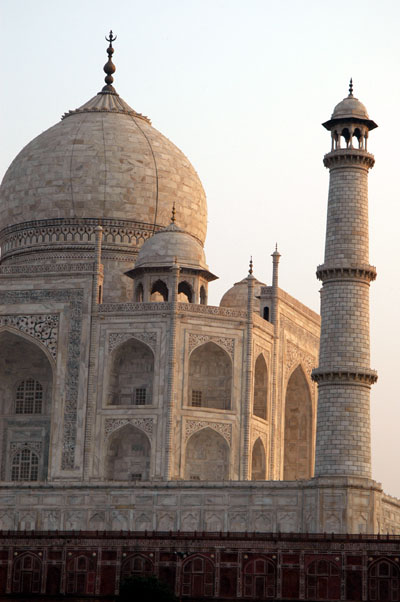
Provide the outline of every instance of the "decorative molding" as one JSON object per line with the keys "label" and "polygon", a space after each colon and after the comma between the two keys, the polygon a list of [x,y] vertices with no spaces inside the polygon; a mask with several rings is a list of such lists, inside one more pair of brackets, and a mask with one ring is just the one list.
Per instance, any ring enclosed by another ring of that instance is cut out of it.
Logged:
{"label": "decorative molding", "polygon": [[361,149],[337,149],[325,155],[323,160],[325,167],[332,169],[339,168],[346,164],[367,169],[372,168],[375,162],[374,156],[366,151]]}
{"label": "decorative molding", "polygon": [[[42,273],[48,274],[64,272],[76,272],[80,273],[85,272],[94,273],[94,262],[88,263],[61,263],[57,264],[53,263],[38,264],[36,263],[32,264],[30,263],[14,265],[7,265],[0,267],[0,275],[4,275]],[[69,255],[68,257],[69,261],[71,258]],[[103,267],[101,265],[101,273]]]}
{"label": "decorative molding", "polygon": [[331,266],[323,264],[317,267],[316,278],[324,282],[331,281],[354,280],[368,283],[376,279],[377,273],[375,267],[370,265],[362,265],[354,267],[344,266]]}
{"label": "decorative molding", "polygon": [[16,329],[29,335],[33,338],[38,339],[49,351],[54,360],[56,361],[58,336],[59,318],[59,314],[35,314],[31,315],[0,315],[0,327],[5,326]]}
{"label": "decorative molding", "polygon": [[247,311],[243,310],[232,309],[223,307],[197,304],[186,303],[178,302],[178,310],[187,313],[196,313],[229,317],[238,318],[243,318],[247,319]]}
{"label": "decorative molding", "polygon": [[213,342],[222,347],[226,350],[229,355],[233,358],[234,354],[234,347],[235,339],[233,338],[193,333],[189,333],[189,353],[191,353],[193,349],[199,346],[209,342]]}
{"label": "decorative molding", "polygon": [[254,444],[258,437],[259,437],[264,445],[266,455],[267,453],[266,444],[267,434],[267,427],[264,431],[258,427],[252,427],[251,436],[251,448],[253,448]]}
{"label": "decorative molding", "polygon": [[172,308],[172,304],[167,302],[154,302],[144,303],[137,302],[139,303],[108,303],[99,305],[98,309],[99,313],[103,313],[107,314],[112,313],[123,313],[146,312],[157,312],[164,313],[170,311]]}
{"label": "decorative molding", "polygon": [[122,343],[130,339],[137,339],[147,344],[155,352],[157,341],[157,334],[154,330],[150,332],[135,332],[129,333],[125,332],[121,333],[110,333],[108,339],[108,347],[110,353],[118,346]]}
{"label": "decorative molding", "polygon": [[377,382],[378,376],[376,371],[363,368],[351,370],[347,368],[334,367],[336,368],[315,368],[312,372],[311,377],[313,381],[318,383],[320,387],[325,384],[343,384],[343,382],[348,382],[365,386],[369,386]]}
{"label": "decorative molding", "polygon": [[210,428],[214,430],[223,436],[231,447],[232,433],[232,425],[227,423],[220,423],[208,421],[198,420],[186,420],[185,427],[185,442],[196,432],[205,428]]}
{"label": "decorative molding", "polygon": [[150,436],[152,435],[153,431],[154,419],[149,417],[144,417],[142,418],[111,418],[105,420],[104,439],[106,439],[116,430],[127,424],[130,424],[134,426],[143,431]]}
{"label": "decorative molding", "polygon": [[42,450],[42,442],[40,441],[35,441],[31,442],[30,441],[26,442],[11,442],[10,447],[10,451],[12,455],[24,449],[28,448],[33,451],[40,455]]}
{"label": "decorative molding", "polygon": [[256,361],[260,354],[263,355],[265,362],[266,360],[267,367],[270,357],[270,353],[265,348],[260,345],[256,343],[254,347],[254,357]]}
{"label": "decorative molding", "polygon": [[65,380],[65,398],[63,424],[63,436],[61,470],[72,470],[75,466],[75,454],[77,431],[77,411],[79,376],[81,361],[81,350],[82,320],[84,291],[80,289],[64,289],[58,290],[36,289],[36,290],[0,291],[0,305],[15,305],[28,303],[33,304],[53,302],[60,303],[68,303],[70,308],[70,317],[67,348],[67,360]]}

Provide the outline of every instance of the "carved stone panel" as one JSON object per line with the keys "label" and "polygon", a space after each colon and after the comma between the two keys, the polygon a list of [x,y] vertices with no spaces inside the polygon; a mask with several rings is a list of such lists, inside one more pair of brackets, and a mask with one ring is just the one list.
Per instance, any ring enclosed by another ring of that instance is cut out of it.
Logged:
{"label": "carved stone panel", "polygon": [[0,316],[0,327],[5,326],[13,328],[25,333],[40,341],[49,351],[54,360],[56,360],[59,319],[59,314],[36,314],[34,315],[6,315]]}
{"label": "carved stone panel", "polygon": [[147,417],[140,417],[136,418],[121,418],[115,419],[111,418],[105,420],[104,439],[106,439],[113,432],[117,429],[127,424],[130,424],[138,428],[143,431],[149,435],[151,435],[153,431],[153,418]]}
{"label": "carved stone panel", "polygon": [[233,358],[234,352],[234,338],[215,336],[205,334],[189,333],[189,354],[195,347],[209,342],[213,342],[222,347],[226,350],[229,355]]}
{"label": "carved stone panel", "polygon": [[134,338],[143,342],[149,346],[153,351],[155,351],[157,340],[157,332],[136,332],[128,333],[124,332],[122,333],[113,333],[109,334],[108,345],[109,351],[111,352],[118,346],[122,343],[132,338]]}
{"label": "carved stone panel", "polygon": [[210,428],[216,431],[222,435],[231,446],[232,432],[232,425],[225,423],[220,423],[198,420],[187,420],[185,426],[185,442],[189,439],[192,434],[204,428]]}

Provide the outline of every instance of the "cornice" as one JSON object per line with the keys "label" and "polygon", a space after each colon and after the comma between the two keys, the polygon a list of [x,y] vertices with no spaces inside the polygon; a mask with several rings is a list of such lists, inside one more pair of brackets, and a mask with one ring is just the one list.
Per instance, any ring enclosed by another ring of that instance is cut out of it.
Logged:
{"label": "cornice", "polygon": [[317,266],[316,277],[323,282],[331,281],[354,280],[367,282],[368,283],[376,279],[377,273],[375,267],[367,264],[356,266],[331,266],[324,264]]}
{"label": "cornice", "polygon": [[375,162],[374,156],[366,151],[359,149],[337,149],[325,155],[323,161],[325,166],[331,170],[346,167],[357,167],[368,170],[368,169],[372,168]]}
{"label": "cornice", "polygon": [[319,386],[336,384],[340,385],[344,383],[344,382],[356,385],[370,386],[376,382],[378,378],[377,372],[374,370],[363,368],[350,369],[345,367],[334,367],[330,368],[317,368],[312,371],[311,376],[312,380],[320,385]]}

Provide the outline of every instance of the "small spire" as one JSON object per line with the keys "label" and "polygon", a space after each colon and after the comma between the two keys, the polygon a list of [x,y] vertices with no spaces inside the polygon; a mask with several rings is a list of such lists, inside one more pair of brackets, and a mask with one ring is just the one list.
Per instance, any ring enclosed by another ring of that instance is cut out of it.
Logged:
{"label": "small spire", "polygon": [[349,97],[353,97],[353,82],[352,78],[350,78],[349,89]]}
{"label": "small spire", "polygon": [[176,212],[175,207],[175,202],[174,200],[172,210],[171,223],[175,224],[175,218],[176,220],[175,216]]}
{"label": "small spire", "polygon": [[275,247],[275,249],[272,255],[273,257],[275,256],[279,256],[280,258],[280,254],[278,250],[278,245],[276,242]]}
{"label": "small spire", "polygon": [[249,268],[249,275],[252,275],[253,273],[253,263],[252,256],[250,257]]}
{"label": "small spire", "polygon": [[104,38],[110,43],[107,49],[108,60],[103,69],[106,74],[105,81],[106,85],[102,89],[101,93],[112,93],[117,94],[112,84],[114,80],[112,76],[116,69],[112,61],[112,56],[114,52],[114,49],[111,43],[116,40],[117,36],[114,37],[111,29],[108,37]]}

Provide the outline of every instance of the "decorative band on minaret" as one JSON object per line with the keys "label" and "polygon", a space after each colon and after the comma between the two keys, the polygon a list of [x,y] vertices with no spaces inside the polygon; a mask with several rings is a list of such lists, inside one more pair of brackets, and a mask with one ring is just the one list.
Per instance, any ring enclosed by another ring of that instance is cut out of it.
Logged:
{"label": "decorative band on minaret", "polygon": [[370,368],[369,303],[369,283],[376,278],[376,270],[369,263],[368,208],[368,170],[374,166],[374,157],[367,150],[368,133],[378,125],[371,121],[363,104],[353,96],[353,88],[351,80],[348,97],[336,106],[330,120],[322,125],[331,132],[332,142],[331,152],[324,156],[324,164],[330,171],[327,224],[324,263],[317,268],[317,278],[323,282],[321,293],[321,333],[319,367],[312,372],[312,379],[318,383],[318,404],[315,476],[339,475],[371,478],[370,415],[370,387],[377,379],[377,373]]}

